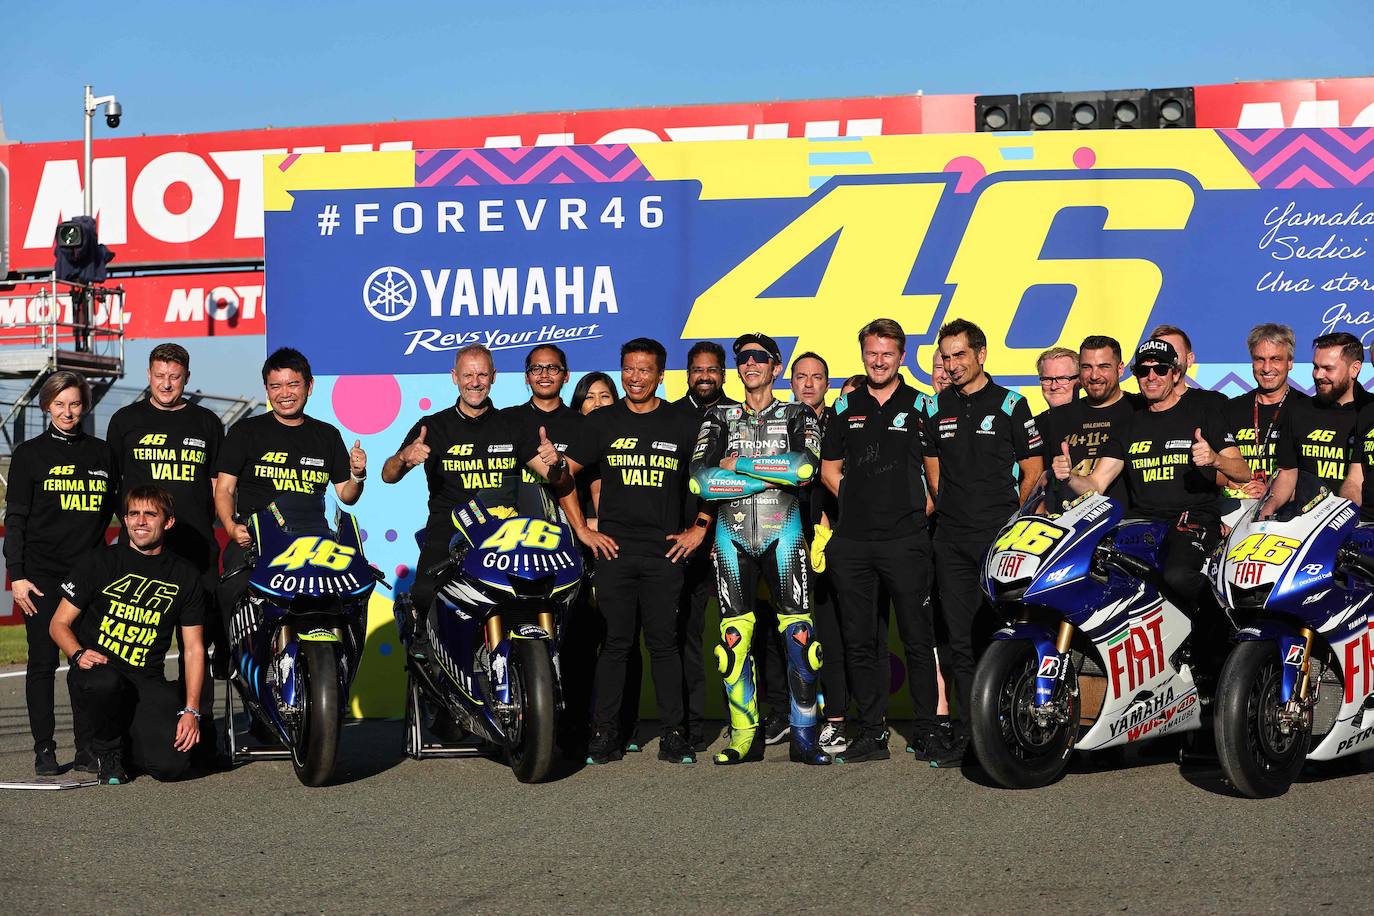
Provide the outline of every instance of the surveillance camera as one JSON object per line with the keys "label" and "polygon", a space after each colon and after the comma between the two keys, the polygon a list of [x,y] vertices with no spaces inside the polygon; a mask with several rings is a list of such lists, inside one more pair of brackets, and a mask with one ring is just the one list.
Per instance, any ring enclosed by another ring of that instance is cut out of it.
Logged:
{"label": "surveillance camera", "polygon": [[117,100],[111,100],[106,107],[106,123],[109,128],[117,128],[120,126],[122,114],[122,107]]}

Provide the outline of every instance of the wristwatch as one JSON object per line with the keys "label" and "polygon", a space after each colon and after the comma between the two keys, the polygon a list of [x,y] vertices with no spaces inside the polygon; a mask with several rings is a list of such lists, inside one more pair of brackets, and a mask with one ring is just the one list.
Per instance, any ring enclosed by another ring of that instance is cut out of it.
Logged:
{"label": "wristwatch", "polygon": [[694,527],[705,529],[709,527],[710,523],[709,519],[698,516],[694,522]]}
{"label": "wristwatch", "polygon": [[87,648],[81,648],[71,656],[69,660],[69,665],[72,667],[77,667],[79,660],[88,650]]}

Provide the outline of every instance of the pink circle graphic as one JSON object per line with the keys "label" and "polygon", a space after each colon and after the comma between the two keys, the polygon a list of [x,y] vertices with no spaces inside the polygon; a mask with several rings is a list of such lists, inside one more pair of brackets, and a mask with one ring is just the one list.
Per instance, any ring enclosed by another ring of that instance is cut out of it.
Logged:
{"label": "pink circle graphic", "polygon": [[335,383],[332,394],[332,406],[336,417],[349,431],[361,435],[371,435],[382,431],[392,424],[398,416],[401,404],[401,392],[399,383],[393,375],[372,376],[342,376]]}
{"label": "pink circle graphic", "polygon": [[423,410],[427,410],[431,409],[432,403],[428,397],[423,397],[419,399],[418,404],[419,409]]}
{"label": "pink circle graphic", "polygon": [[943,171],[956,173],[960,175],[955,187],[955,193],[964,193],[968,191],[987,174],[986,169],[980,161],[972,157],[966,156],[960,156],[949,161],[944,167]]}
{"label": "pink circle graphic", "polygon": [[1096,164],[1096,154],[1090,147],[1080,147],[1073,152],[1072,159],[1075,166],[1080,169],[1090,169]]}
{"label": "pink circle graphic", "polygon": [[404,564],[401,564],[395,567],[395,575],[400,579],[404,579],[409,574],[410,570],[408,566]]}

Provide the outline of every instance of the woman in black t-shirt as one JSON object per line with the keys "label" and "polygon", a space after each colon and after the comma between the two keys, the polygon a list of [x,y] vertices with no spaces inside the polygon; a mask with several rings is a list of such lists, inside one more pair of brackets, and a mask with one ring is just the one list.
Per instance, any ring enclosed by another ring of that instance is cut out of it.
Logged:
{"label": "woman in black t-shirt", "polygon": [[[113,509],[113,494],[118,491],[108,444],[81,431],[80,423],[93,401],[89,384],[77,373],[62,371],[53,374],[42,386],[38,401],[51,422],[41,435],[17,445],[13,453],[7,494],[5,556],[15,604],[24,616],[28,646],[25,691],[31,729],[35,744],[35,770],[38,775],[58,774],[55,740],[54,685],[59,651],[49,634],[49,626],[61,597],[58,588],[71,569],[91,549],[102,544]],[[74,723],[77,753],[75,769],[95,773],[95,764],[87,746],[89,735],[81,716]]]}

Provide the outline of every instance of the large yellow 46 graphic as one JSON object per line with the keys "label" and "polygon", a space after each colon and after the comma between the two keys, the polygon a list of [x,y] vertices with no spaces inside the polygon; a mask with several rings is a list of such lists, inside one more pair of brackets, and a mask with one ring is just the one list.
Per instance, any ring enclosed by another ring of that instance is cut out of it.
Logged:
{"label": "large yellow 46 graphic", "polygon": [[[1093,208],[1105,211],[1103,230],[1182,230],[1193,208],[1194,194],[1189,184],[1173,178],[998,180],[981,192],[944,279],[952,290],[945,318],[964,317],[982,326],[989,339],[988,363],[1011,375],[1032,375],[1037,353],[1057,340],[1075,347],[1088,334],[1108,334],[1122,341],[1141,337],[1163,281],[1159,267],[1144,258],[1041,258],[1054,219],[1067,208]],[[851,339],[860,324],[874,316],[894,317],[911,336],[930,338],[943,291],[933,282],[929,292],[906,292],[947,184],[917,181],[836,186],[698,297],[681,336],[729,338],[762,327],[775,336],[797,336],[796,350],[839,352],[831,373],[839,378],[862,370],[857,347],[836,351],[832,341]],[[1026,290],[1043,285],[1067,286],[1073,299],[1066,315],[1032,346],[1013,348],[1006,342]],[[814,297],[762,297],[771,286],[833,237],[836,243]],[[929,366],[932,344],[908,355],[908,365]]]}
{"label": "large yellow 46 graphic", "polygon": [[1040,556],[1049,550],[1056,542],[1064,537],[1065,531],[1058,527],[1036,519],[1022,519],[1016,523],[996,540],[993,546],[993,551],[1013,550],[1020,551],[1033,556]]}
{"label": "large yellow 46 graphic", "polygon": [[1301,545],[1301,540],[1279,535],[1267,534],[1251,534],[1238,543],[1227,555],[1227,559],[1233,562],[1249,561],[1267,564],[1281,564],[1287,562]]}
{"label": "large yellow 46 graphic", "polygon": [[480,547],[484,549],[493,549],[499,552],[509,552],[520,546],[543,550],[553,550],[558,548],[562,535],[561,529],[556,525],[547,521],[533,519],[515,518],[505,522],[494,532],[484,540]]}
{"label": "large yellow 46 graphic", "polygon": [[299,570],[307,564],[336,572],[346,569],[356,554],[356,550],[329,539],[311,536],[297,537],[288,548],[276,556],[270,563],[270,567],[282,567],[289,571]]}

